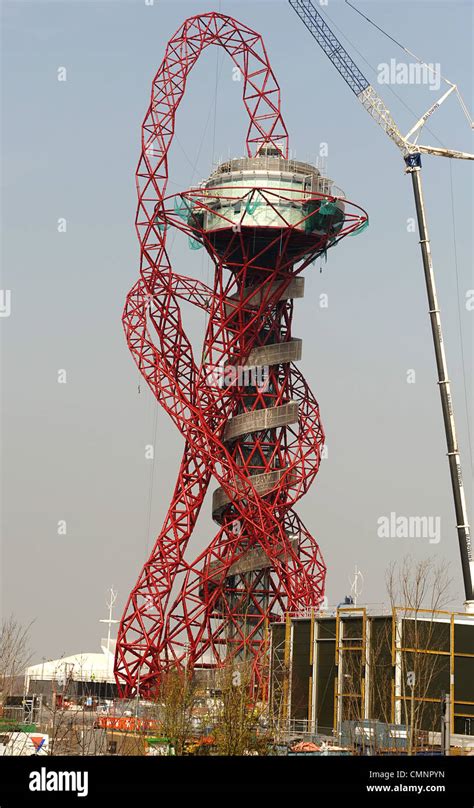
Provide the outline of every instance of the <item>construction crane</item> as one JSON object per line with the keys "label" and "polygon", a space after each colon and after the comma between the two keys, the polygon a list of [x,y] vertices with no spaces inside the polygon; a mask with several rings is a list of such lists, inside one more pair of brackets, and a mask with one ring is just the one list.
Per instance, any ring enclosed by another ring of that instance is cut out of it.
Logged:
{"label": "construction crane", "polygon": [[381,97],[359,69],[319,12],[310,0],[288,0],[292,7],[366,110],[392,140],[401,152],[405,163],[405,172],[411,175],[413,188],[431,325],[436,361],[440,394],[446,438],[447,450],[455,510],[467,611],[474,612],[474,565],[459,451],[456,434],[454,414],[433,267],[421,179],[421,154],[469,160],[474,159],[474,154],[443,148],[422,145],[417,142],[422,128],[431,116],[452,93],[456,93],[472,129],[473,123],[456,85],[444,79],[450,87],[419,119],[404,137]]}

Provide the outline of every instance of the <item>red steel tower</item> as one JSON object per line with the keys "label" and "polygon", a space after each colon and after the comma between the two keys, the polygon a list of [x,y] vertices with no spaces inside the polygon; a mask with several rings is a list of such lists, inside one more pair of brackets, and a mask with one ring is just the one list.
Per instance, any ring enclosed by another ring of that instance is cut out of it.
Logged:
{"label": "red steel tower", "polygon": [[[280,112],[280,93],[260,35],[235,20],[216,12],[189,18],[170,40],[162,63],[153,81],[151,102],[142,127],[142,151],[137,170],[138,205],[136,222],[141,254],[140,277],[127,296],[123,319],[127,341],[139,370],[184,439],[184,451],[174,493],[162,529],[127,602],[120,625],[115,662],[116,679],[122,696],[154,694],[162,672],[175,666],[220,666],[230,660],[251,662],[256,689],[264,687],[264,655],[268,623],[284,613],[318,606],[324,594],[325,566],[316,542],[294,511],[294,504],[307,490],[318,471],[324,437],[317,402],[297,366],[302,354],[302,342],[292,335],[293,301],[304,294],[303,270],[344,236],[367,225],[366,212],[349,202],[310,164],[288,159],[288,134]],[[250,119],[246,142],[247,156],[220,164],[204,184],[173,196],[167,196],[168,151],[173,137],[176,111],[182,99],[188,74],[203,50],[210,44],[223,47],[241,72],[244,103]],[[167,233],[173,226],[206,249],[215,267],[212,287],[173,271],[166,250]],[[188,561],[184,554],[212,478],[218,483],[212,494],[212,515],[219,532],[195,560]],[[184,299],[207,312],[207,324],[200,361],[196,360],[181,320],[180,303]]]}

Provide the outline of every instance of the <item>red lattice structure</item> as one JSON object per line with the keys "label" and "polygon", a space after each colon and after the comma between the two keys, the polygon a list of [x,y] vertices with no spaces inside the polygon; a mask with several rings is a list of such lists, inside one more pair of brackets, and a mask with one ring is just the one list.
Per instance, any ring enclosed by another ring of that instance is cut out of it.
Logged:
{"label": "red lattice structure", "polygon": [[[151,102],[142,127],[142,152],[137,171],[138,205],[136,225],[141,251],[140,277],[127,296],[123,319],[127,342],[141,374],[184,438],[185,445],[173,496],[162,529],[125,606],[117,642],[115,673],[121,695],[154,695],[163,672],[174,667],[219,667],[231,661],[251,662],[255,690],[265,689],[264,657],[269,623],[286,612],[318,607],[324,594],[325,566],[316,542],[294,511],[295,502],[307,491],[318,470],[324,438],[318,404],[295,363],[301,358],[301,341],[292,336],[293,300],[303,296],[303,270],[346,234],[362,228],[368,220],[363,210],[330,193],[330,184],[313,166],[288,160],[288,134],[280,112],[280,92],[260,36],[238,21],[215,12],[189,18],[168,43],[165,56],[153,81]],[[175,127],[175,118],[191,69],[208,44],[223,47],[241,72],[244,104],[250,118],[246,141],[247,157],[220,165],[202,187],[167,197],[168,153]],[[213,287],[173,272],[165,246],[169,229],[178,228],[192,240],[192,246],[204,246],[214,263]],[[197,558],[189,562],[184,555],[212,477],[218,483],[212,498],[212,513],[219,531]],[[182,323],[180,300],[186,300],[208,313],[201,359],[197,362]]]}

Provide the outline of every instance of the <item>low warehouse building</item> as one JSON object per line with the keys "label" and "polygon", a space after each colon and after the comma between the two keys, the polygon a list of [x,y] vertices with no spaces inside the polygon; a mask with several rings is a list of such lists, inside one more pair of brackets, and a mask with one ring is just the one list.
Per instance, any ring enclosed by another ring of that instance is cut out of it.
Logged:
{"label": "low warehouse building", "polygon": [[326,734],[343,733],[349,726],[374,721],[406,728],[412,725],[417,732],[440,732],[442,714],[448,718],[450,734],[474,735],[474,614],[395,608],[389,613],[369,613],[369,609],[345,605],[330,612],[299,616],[287,615],[285,620],[271,624],[271,706],[273,717],[288,726]]}

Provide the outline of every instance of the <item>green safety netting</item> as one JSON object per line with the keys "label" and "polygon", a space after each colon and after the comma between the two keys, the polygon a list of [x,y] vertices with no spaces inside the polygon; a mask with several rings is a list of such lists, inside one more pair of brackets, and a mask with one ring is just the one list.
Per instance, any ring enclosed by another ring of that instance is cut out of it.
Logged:
{"label": "green safety netting", "polygon": [[248,199],[245,206],[246,212],[250,215],[252,215],[261,203],[257,196],[254,200]]}
{"label": "green safety netting", "polygon": [[[174,211],[180,218],[187,222],[188,222],[193,208],[193,202],[189,201],[181,196],[176,196],[174,199]],[[197,240],[191,236],[188,236],[188,245],[189,249],[196,250],[200,249],[203,245]]]}
{"label": "green safety netting", "polygon": [[184,198],[179,196],[174,198],[174,210],[177,215],[184,220],[187,220],[189,216],[192,211],[193,204]]}
{"label": "green safety netting", "polygon": [[354,236],[364,231],[369,225],[369,221],[368,219],[360,225],[355,231],[349,234],[349,235]]}
{"label": "green safety netting", "polygon": [[322,199],[320,204],[319,213],[323,215],[330,215],[334,213],[337,208],[337,204],[329,200]]}

